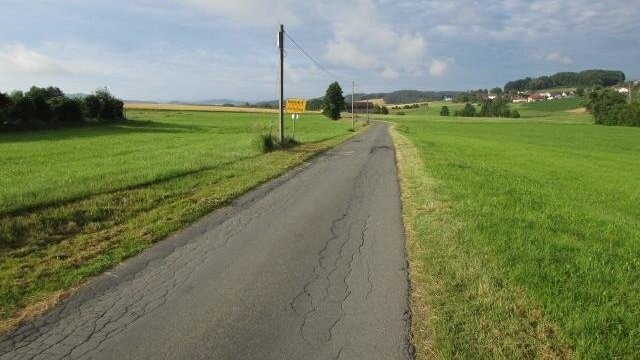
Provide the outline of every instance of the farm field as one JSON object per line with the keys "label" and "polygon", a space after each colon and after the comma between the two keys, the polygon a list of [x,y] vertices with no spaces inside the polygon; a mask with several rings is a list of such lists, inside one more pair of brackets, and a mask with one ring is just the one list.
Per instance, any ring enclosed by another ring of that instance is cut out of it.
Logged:
{"label": "farm field", "polygon": [[440,104],[431,103],[428,109],[405,110],[406,116],[393,116],[400,168],[412,277],[413,332],[419,356],[427,357],[434,354],[442,358],[634,358],[640,351],[640,192],[637,180],[640,176],[640,129],[592,125],[589,115],[568,111],[581,105],[568,100],[520,105],[521,119],[495,119],[439,117]]}
{"label": "farm field", "polygon": [[[351,121],[330,121],[317,114],[304,115],[296,127],[296,139],[303,143],[293,149],[263,154],[258,145],[259,135],[277,129],[277,114],[129,110],[127,122],[71,129],[4,134],[0,135],[0,166],[3,170],[0,179],[0,329],[9,327],[18,319],[44,310],[84,279],[100,272],[133,255],[253,187],[275,177],[318,152],[335,145],[350,136]],[[287,119],[287,134],[291,134],[291,120]]]}
{"label": "farm field", "polygon": [[167,103],[128,102],[124,104],[126,110],[164,110],[187,111],[202,111],[225,112],[256,113],[265,113],[278,114],[278,109],[260,108],[256,108],[237,106],[202,105],[175,104]]}
{"label": "farm field", "polygon": [[[522,117],[521,119],[512,119],[511,122],[516,122],[523,121],[529,123],[533,120],[540,122],[551,122],[556,123],[563,122],[572,123],[593,124],[593,118],[582,110],[583,102],[583,98],[567,98],[569,99],[555,100],[533,103],[526,103],[510,104],[511,108],[519,111]],[[405,119],[422,119],[424,115],[431,115],[430,120],[435,121],[448,121],[447,117],[440,117],[439,114],[442,106],[447,106],[452,114],[456,110],[462,109],[465,104],[460,103],[437,101],[439,102],[429,102],[427,107],[422,107],[415,109],[390,109],[391,115],[397,115],[402,112],[406,115],[398,115]],[[505,121],[497,118],[490,118],[483,121],[500,122]],[[478,120],[471,118],[458,118],[458,121],[473,121]],[[480,107],[475,107],[480,111]]]}

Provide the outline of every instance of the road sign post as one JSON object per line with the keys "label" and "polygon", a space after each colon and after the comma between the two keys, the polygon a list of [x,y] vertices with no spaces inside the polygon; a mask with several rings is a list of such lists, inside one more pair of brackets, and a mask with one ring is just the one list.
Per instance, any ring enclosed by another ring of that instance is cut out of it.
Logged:
{"label": "road sign post", "polygon": [[306,111],[306,105],[307,99],[291,98],[286,100],[286,105],[285,109],[288,114],[291,114],[293,126],[292,137],[295,141],[295,123],[298,118],[299,120],[299,115]]}

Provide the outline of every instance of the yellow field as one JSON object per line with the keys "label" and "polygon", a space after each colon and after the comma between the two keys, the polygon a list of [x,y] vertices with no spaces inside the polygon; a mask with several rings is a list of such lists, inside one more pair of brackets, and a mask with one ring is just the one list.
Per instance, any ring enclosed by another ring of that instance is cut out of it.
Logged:
{"label": "yellow field", "polygon": [[155,103],[142,103],[128,102],[124,104],[125,109],[148,110],[171,110],[194,111],[234,112],[255,113],[277,113],[278,109],[258,108],[236,107],[231,107],[207,105],[187,105],[177,104]]}

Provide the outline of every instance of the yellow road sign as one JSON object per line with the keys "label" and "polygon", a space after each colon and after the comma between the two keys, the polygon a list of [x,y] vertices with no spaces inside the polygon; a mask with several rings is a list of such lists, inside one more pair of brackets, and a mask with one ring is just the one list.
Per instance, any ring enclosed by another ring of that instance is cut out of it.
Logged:
{"label": "yellow road sign", "polygon": [[306,108],[306,99],[299,99],[291,98],[286,100],[286,106],[285,111],[290,114],[301,114],[305,112]]}

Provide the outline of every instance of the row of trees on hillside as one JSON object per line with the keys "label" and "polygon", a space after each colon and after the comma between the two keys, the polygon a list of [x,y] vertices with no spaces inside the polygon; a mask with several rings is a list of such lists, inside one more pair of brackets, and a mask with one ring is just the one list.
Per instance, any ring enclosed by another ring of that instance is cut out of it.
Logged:
{"label": "row of trees on hillside", "polygon": [[543,76],[536,78],[529,77],[509,82],[504,87],[504,91],[509,92],[538,90],[559,87],[588,87],[599,86],[606,87],[615,85],[624,82],[626,78],[622,71],[608,70],[596,70],[588,70],[580,72],[562,72],[549,76]]}
{"label": "row of trees on hillside", "polygon": [[89,121],[115,121],[124,119],[123,108],[123,102],[115,98],[105,89],[98,90],[94,93],[83,98],[76,98],[68,97],[57,87],[40,88],[34,86],[27,92],[17,91],[7,94],[0,92],[0,131],[6,131],[36,129],[42,129],[77,126]]}
{"label": "row of trees on hillside", "polygon": [[482,101],[487,98],[488,90],[486,89],[479,89],[477,90],[467,91],[458,93],[453,99],[454,102],[465,103],[478,103]]}
{"label": "row of trees on hillside", "polygon": [[609,125],[640,126],[640,101],[636,100],[632,101],[626,96],[612,89],[605,89],[601,90],[596,90],[589,93],[586,106],[587,110],[594,116],[596,124]]}
{"label": "row of trees on hillside", "polygon": [[[520,116],[519,112],[511,109],[507,100],[501,97],[497,97],[496,99],[487,99],[482,101],[482,106],[478,112],[477,107],[470,103],[466,103],[464,107],[454,112],[454,116],[463,117],[491,117],[514,118],[519,118]],[[441,116],[450,116],[450,109],[446,106],[442,106],[440,113]]]}

